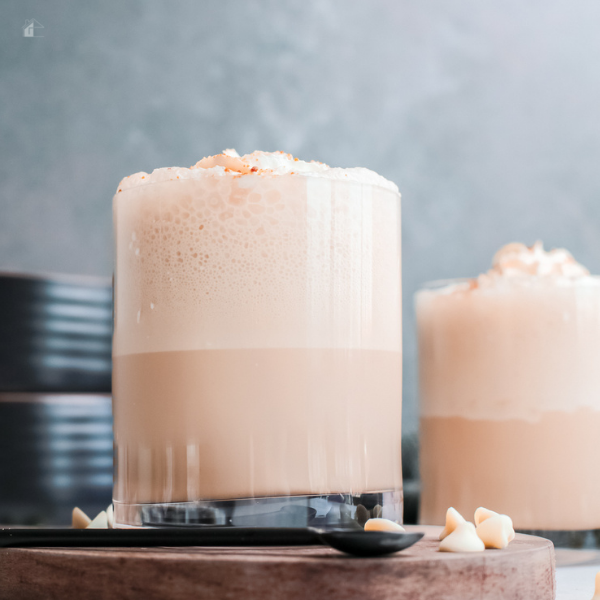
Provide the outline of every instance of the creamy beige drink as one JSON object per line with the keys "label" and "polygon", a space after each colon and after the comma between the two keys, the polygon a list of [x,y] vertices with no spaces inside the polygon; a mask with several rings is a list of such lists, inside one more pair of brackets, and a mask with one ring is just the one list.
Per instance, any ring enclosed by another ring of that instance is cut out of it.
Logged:
{"label": "creamy beige drink", "polygon": [[241,157],[230,152],[203,160],[190,169],[161,169],[123,179],[113,202],[117,248],[114,345],[115,517],[118,525],[152,524],[154,518],[140,515],[146,507],[185,503],[203,508],[219,506],[229,500],[302,497],[311,514],[325,518],[331,506],[310,500],[337,494],[351,517],[359,504],[380,503],[391,518],[401,518],[400,422],[401,418],[400,201],[396,186],[367,169],[334,169],[320,163],[305,163],[285,154],[257,152]]}
{"label": "creamy beige drink", "polygon": [[471,514],[481,504],[511,515],[517,529],[567,530],[600,528],[600,475],[596,465],[600,450],[600,279],[593,277],[564,250],[545,252],[539,243],[532,248],[510,243],[496,255],[493,270],[477,279],[453,282],[418,292],[416,302],[418,323],[421,403],[421,462],[422,488],[421,522],[443,524],[446,507],[453,506],[463,514]]}

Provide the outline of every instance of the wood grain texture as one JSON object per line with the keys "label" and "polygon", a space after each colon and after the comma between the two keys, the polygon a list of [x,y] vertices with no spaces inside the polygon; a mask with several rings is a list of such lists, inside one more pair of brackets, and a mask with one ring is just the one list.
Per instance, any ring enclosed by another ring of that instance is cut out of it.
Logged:
{"label": "wood grain texture", "polygon": [[439,553],[437,538],[441,527],[407,527],[411,531],[427,531],[425,538],[408,550],[386,558],[366,559],[351,558],[326,548],[166,548],[144,549],[0,549],[0,599],[21,600],[161,600],[166,599],[227,600],[240,598],[246,600],[435,600],[552,600],[555,596],[555,563],[553,545],[545,539],[519,534],[507,549],[468,554]]}

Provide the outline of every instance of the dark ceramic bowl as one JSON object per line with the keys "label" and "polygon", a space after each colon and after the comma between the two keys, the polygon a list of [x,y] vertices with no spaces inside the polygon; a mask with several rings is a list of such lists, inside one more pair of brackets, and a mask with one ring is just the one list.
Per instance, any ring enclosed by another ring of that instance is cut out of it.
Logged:
{"label": "dark ceramic bowl", "polygon": [[112,288],[110,280],[70,276],[36,277],[6,273],[0,275],[0,524],[68,524],[73,506],[78,505],[92,514],[104,508],[111,502],[112,482],[111,343],[112,331]]}
{"label": "dark ceramic bowl", "polygon": [[111,388],[112,288],[110,280],[64,276],[47,278],[5,273],[0,275],[0,391],[55,392],[96,392],[109,393]]}

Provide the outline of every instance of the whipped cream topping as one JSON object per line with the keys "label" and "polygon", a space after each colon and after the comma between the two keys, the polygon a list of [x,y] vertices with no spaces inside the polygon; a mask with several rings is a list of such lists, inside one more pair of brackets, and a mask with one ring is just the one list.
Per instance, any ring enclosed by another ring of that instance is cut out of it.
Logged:
{"label": "whipped cream topping", "polygon": [[589,276],[589,271],[575,260],[571,254],[565,249],[555,249],[545,252],[542,241],[537,241],[533,246],[528,247],[520,243],[510,243],[501,248],[494,257],[492,269],[488,272],[488,276],[515,277],[565,277],[571,279]]}
{"label": "whipped cream topping", "polygon": [[151,174],[144,172],[137,173],[124,178],[117,187],[117,193],[142,185],[177,179],[193,179],[205,177],[238,177],[251,176],[274,177],[286,175],[292,176],[296,175],[310,177],[349,181],[377,186],[396,192],[398,188],[394,183],[366,168],[333,168],[323,163],[314,161],[306,162],[283,152],[267,152],[257,151],[241,156],[233,149],[227,149],[220,154],[203,158],[190,168],[172,167],[155,169]]}
{"label": "whipped cream topping", "polygon": [[445,295],[510,286],[514,284],[528,286],[535,285],[568,287],[585,285],[596,287],[600,285],[600,277],[591,276],[589,270],[575,260],[571,253],[561,248],[545,251],[541,241],[537,241],[533,246],[529,247],[521,243],[509,243],[496,252],[493,258],[491,269],[475,278],[453,279],[432,282],[432,288],[426,291],[440,295]]}

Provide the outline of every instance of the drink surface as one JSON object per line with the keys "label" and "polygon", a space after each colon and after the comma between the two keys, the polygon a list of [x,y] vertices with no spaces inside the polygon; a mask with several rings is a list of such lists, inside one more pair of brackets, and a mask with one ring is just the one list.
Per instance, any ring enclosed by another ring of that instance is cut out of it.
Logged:
{"label": "drink surface", "polygon": [[416,301],[419,338],[423,492],[421,516],[422,522],[443,523],[446,507],[453,506],[469,514],[483,504],[511,515],[516,527],[527,529],[588,529],[600,527],[600,478],[595,474],[592,427],[600,422],[600,372],[596,367],[600,349],[600,282],[562,250],[545,253],[539,244],[531,248],[511,244],[498,254],[492,271],[475,279],[419,291]]}
{"label": "drink surface", "polygon": [[400,442],[401,380],[400,202],[395,187],[372,172],[323,168],[291,159],[296,170],[276,156],[205,158],[199,173],[177,169],[156,171],[145,184],[142,173],[121,184],[113,202],[117,250],[115,298],[114,374],[113,384],[117,465],[115,501],[136,503],[361,492],[401,489]]}

